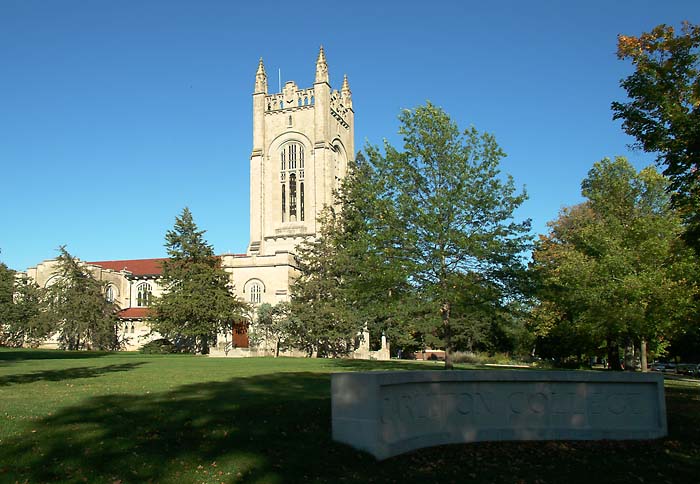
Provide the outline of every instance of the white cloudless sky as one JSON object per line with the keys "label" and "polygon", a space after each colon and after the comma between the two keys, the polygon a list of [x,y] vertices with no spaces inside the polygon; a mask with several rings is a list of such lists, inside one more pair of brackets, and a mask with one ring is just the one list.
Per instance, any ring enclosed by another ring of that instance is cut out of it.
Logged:
{"label": "white cloudless sky", "polygon": [[252,93],[258,58],[264,57],[271,92],[277,91],[278,81],[294,80],[301,88],[312,86],[319,45],[325,47],[333,89],[338,89],[347,73],[354,101],[356,148],[388,141],[399,148],[398,112],[430,101],[444,109],[463,129],[471,125],[494,134],[507,155],[501,165],[530,196],[517,217],[533,219],[533,233],[543,233],[562,207],[580,202],[580,183],[595,160],[624,154],[639,168],[652,163],[655,157],[627,148],[632,141],[611,118],[610,102],[625,99],[618,81],[631,72],[631,66],[615,57],[617,34],[638,35],[661,23],[679,26],[682,20],[700,23],[700,2],[693,0],[548,1],[542,0],[443,1],[257,2],[153,0],[149,1],[1,0],[0,15],[0,260],[18,271],[55,256],[59,244],[83,260],[133,259],[165,256],[164,235],[186,205],[216,252],[245,252],[249,238],[249,161],[252,139]]}

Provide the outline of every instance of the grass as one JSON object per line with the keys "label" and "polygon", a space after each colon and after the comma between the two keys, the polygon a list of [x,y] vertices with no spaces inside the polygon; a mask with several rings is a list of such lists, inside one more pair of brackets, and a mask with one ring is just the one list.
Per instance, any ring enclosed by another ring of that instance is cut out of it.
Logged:
{"label": "grass", "polygon": [[118,484],[147,482],[162,483],[400,482],[569,483],[612,482],[696,483],[700,474],[700,384],[679,381],[666,383],[669,437],[654,441],[546,442],[500,442],[445,446],[417,451],[382,462],[331,440],[330,372],[355,370],[441,368],[441,364],[427,363],[270,358],[222,359],[200,357],[19,350],[0,350],[0,483],[91,482]]}

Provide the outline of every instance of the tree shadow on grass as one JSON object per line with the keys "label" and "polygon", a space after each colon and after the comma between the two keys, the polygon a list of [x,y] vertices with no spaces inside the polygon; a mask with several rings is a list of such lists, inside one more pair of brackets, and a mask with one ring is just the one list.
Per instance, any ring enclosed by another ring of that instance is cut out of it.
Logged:
{"label": "tree shadow on grass", "polygon": [[0,377],[0,387],[11,385],[31,383],[39,381],[59,381],[79,379],[98,377],[105,374],[132,370],[146,363],[144,362],[117,364],[100,367],[80,367],[57,370],[51,370],[39,371],[28,373],[11,375]]}
{"label": "tree shadow on grass", "polygon": [[[700,463],[665,452],[674,440],[629,442],[502,442],[436,447],[378,462],[368,455],[331,441],[330,377],[325,373],[278,373],[182,386],[172,391],[150,395],[108,395],[98,396],[31,424],[32,431],[3,441],[0,447],[0,482],[107,482],[111,483],[268,482],[419,482],[438,479],[442,482],[549,483],[589,483],[592,475],[605,476],[604,482],[635,482],[635,476],[652,476],[660,482],[691,482],[700,470]],[[700,447],[688,441],[695,451]]]}
{"label": "tree shadow on grass", "polygon": [[408,360],[395,360],[383,361],[371,360],[349,359],[336,359],[332,361],[333,366],[350,371],[402,371],[406,370],[410,371],[429,370],[444,370],[444,362],[428,362]]}
{"label": "tree shadow on grass", "polygon": [[13,362],[29,360],[64,359],[82,359],[97,358],[114,354],[110,352],[94,351],[68,351],[45,349],[8,348],[0,348],[0,365],[4,365]]}

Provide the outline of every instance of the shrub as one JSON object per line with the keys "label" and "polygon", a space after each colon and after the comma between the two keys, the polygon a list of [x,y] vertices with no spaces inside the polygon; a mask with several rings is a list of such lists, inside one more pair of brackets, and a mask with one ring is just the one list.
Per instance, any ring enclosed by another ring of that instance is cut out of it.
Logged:
{"label": "shrub", "polygon": [[175,353],[176,351],[175,345],[167,339],[162,338],[154,340],[143,345],[138,351],[144,354],[166,354]]}

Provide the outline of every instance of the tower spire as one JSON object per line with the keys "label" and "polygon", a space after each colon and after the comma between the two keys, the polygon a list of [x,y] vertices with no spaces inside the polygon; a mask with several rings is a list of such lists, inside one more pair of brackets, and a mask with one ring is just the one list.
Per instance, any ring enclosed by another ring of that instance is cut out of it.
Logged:
{"label": "tower spire", "polygon": [[317,60],[316,67],[316,72],[315,83],[319,83],[324,82],[328,83],[329,81],[328,68],[324,51],[323,46],[321,46]]}
{"label": "tower spire", "polygon": [[342,86],[341,90],[341,94],[345,103],[347,107],[352,107],[352,103],[351,92],[349,85],[347,74],[345,74],[344,77]]}
{"label": "tower spire", "polygon": [[267,78],[262,57],[261,56],[259,63],[256,74],[255,86],[254,93],[263,93],[267,94]]}

